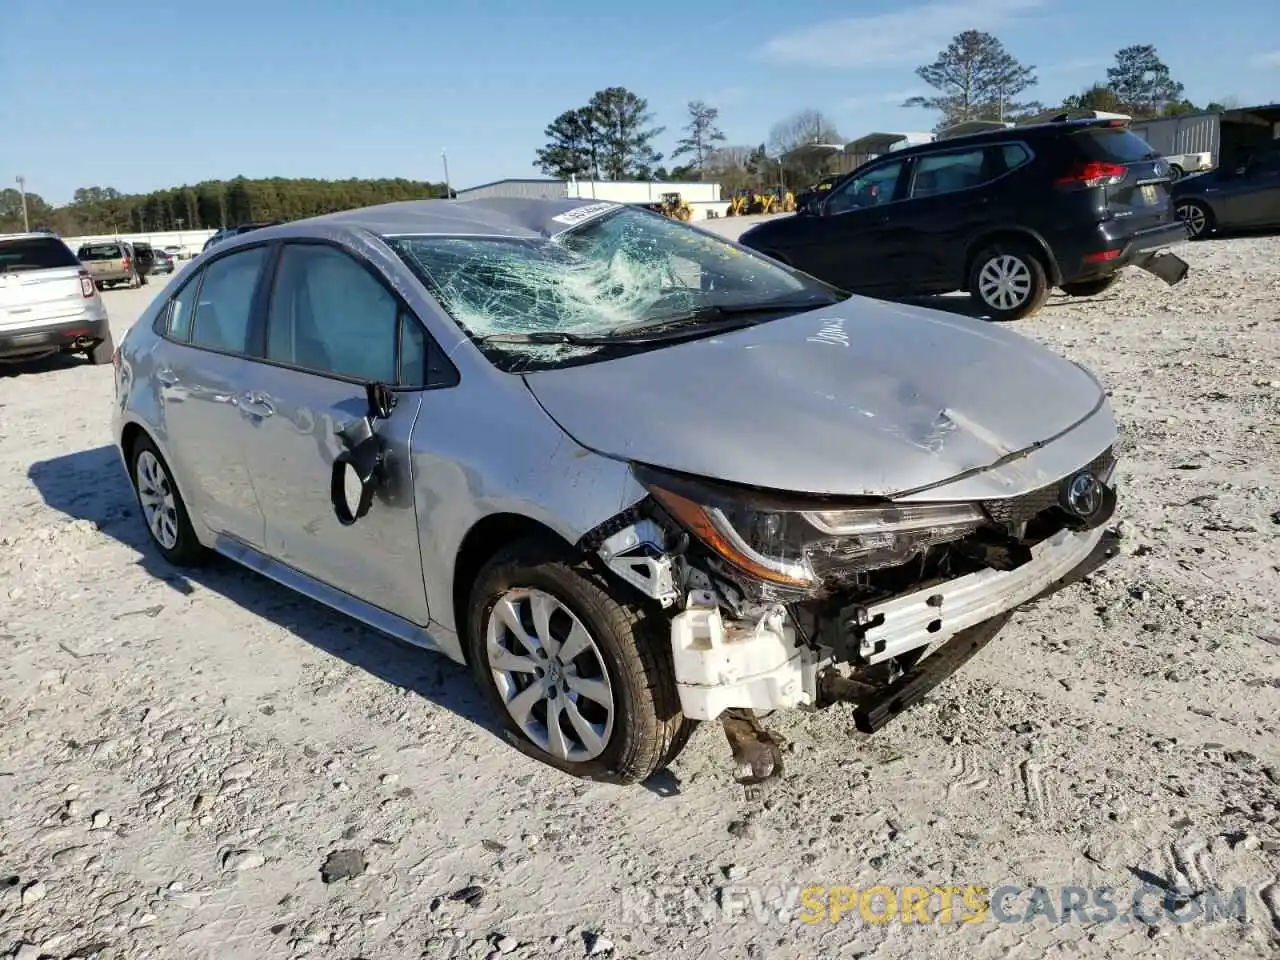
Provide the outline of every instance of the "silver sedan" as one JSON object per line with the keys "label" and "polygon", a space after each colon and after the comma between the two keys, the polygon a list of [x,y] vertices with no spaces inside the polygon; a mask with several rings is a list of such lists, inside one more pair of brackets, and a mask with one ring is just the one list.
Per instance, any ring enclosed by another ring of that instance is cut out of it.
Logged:
{"label": "silver sedan", "polygon": [[1007,329],[958,316],[855,297],[710,233],[632,206],[580,201],[479,200],[402,202],[261,229],[219,242],[158,297],[120,344],[113,432],[157,551],[174,564],[198,564],[217,553],[398,638],[468,664],[517,746],[571,774],[636,782],[672,760],[698,720],[723,723],[741,782],[752,785],[778,774],[781,755],[759,716],[775,709],[853,702],[858,726],[875,731],[992,638],[1010,611],[1094,563],[1112,510],[1115,426],[1104,390],[1087,371]]}

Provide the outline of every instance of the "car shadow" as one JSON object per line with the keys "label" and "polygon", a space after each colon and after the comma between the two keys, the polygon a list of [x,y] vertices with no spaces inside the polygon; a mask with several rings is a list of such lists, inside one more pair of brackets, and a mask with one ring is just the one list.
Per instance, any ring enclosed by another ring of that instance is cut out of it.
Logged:
{"label": "car shadow", "polygon": [[51,373],[91,365],[85,355],[58,352],[28,359],[16,359],[0,361],[0,378],[22,376],[40,373]]}
{"label": "car shadow", "polygon": [[180,569],[167,563],[154,547],[143,523],[134,493],[115,447],[104,446],[33,463],[27,475],[47,505],[74,519],[89,521],[105,534],[138,553],[137,565],[181,594],[190,595],[196,584],[296,635],[307,643],[388,683],[413,692],[479,726],[506,743],[504,731],[483,701],[468,670],[443,656],[423,651],[379,632],[221,557],[199,569]]}
{"label": "car shadow", "polygon": [[[948,294],[944,295],[901,298],[896,301],[908,305],[954,313],[958,315],[998,323],[969,296]],[[1045,302],[1042,309],[1059,308],[1073,303],[1118,301],[1123,298],[1117,293],[1109,292],[1090,297],[1070,296],[1055,288]]]}

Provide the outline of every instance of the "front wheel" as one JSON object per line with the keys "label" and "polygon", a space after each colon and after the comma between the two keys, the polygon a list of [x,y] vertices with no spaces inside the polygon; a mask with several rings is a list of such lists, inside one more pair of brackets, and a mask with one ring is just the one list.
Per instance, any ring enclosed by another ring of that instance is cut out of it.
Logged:
{"label": "front wheel", "polygon": [[1170,169],[1170,176],[1175,182],[1184,176],[1184,171],[1179,164],[1171,164]]}
{"label": "front wheel", "polygon": [[981,250],[973,260],[969,281],[969,291],[974,300],[996,321],[1011,321],[1021,319],[1038,311],[1048,297],[1049,285],[1043,264],[1026,244],[1015,241],[1001,241]]}
{"label": "front wheel", "polygon": [[1185,200],[1178,203],[1175,208],[1176,215],[1185,223],[1191,240],[1202,239],[1210,234],[1214,227],[1213,215],[1207,206],[1197,200]]}
{"label": "front wheel", "polygon": [[1063,283],[1061,289],[1070,296],[1081,297],[1095,296],[1105,291],[1117,283],[1121,276],[1118,272],[1107,277],[1071,283]]}
{"label": "front wheel", "polygon": [[469,660],[474,676],[518,749],[543,762],[578,777],[624,783],[639,783],[676,757],[692,726],[681,713],[671,659],[668,620],[613,597],[590,569],[531,539],[502,551],[482,569],[471,592],[467,637]]}

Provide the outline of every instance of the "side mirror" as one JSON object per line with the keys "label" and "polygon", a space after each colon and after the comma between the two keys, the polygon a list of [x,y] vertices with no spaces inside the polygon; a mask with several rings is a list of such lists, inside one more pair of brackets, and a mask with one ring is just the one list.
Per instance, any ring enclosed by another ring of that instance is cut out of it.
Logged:
{"label": "side mirror", "polygon": [[367,413],[337,433],[347,448],[334,459],[331,477],[331,501],[337,518],[342,525],[349,526],[367,514],[371,508],[379,481],[378,472],[385,455],[382,440],[377,433],[375,425],[378,420],[389,418],[396,407],[398,397],[386,383],[374,382],[366,385]]}

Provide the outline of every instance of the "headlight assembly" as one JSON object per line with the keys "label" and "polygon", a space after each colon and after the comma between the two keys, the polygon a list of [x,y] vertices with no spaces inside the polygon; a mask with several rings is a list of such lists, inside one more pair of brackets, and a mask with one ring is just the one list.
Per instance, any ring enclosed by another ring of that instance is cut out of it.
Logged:
{"label": "headlight assembly", "polygon": [[799,590],[813,590],[831,573],[866,571],[899,565],[932,545],[960,539],[975,530],[985,519],[977,504],[881,504],[834,509],[814,509],[821,504],[799,502],[787,503],[715,487],[692,484],[646,472],[637,473],[655,500],[704,545],[730,565],[764,582]]}

